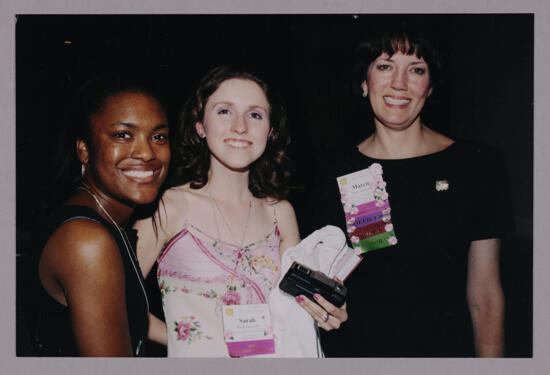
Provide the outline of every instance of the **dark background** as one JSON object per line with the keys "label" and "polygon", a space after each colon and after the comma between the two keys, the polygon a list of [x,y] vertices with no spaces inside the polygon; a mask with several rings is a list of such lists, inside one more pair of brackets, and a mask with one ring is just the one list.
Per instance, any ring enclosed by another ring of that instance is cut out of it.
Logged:
{"label": "dark background", "polygon": [[[22,15],[16,18],[16,187],[18,355],[33,355],[27,333],[32,327],[33,289],[27,287],[34,273],[27,267],[35,229],[40,226],[40,210],[48,201],[50,184],[58,167],[54,158],[61,130],[61,115],[76,88],[93,74],[115,70],[133,71],[151,80],[162,93],[173,125],[182,104],[204,73],[217,64],[239,62],[259,67],[274,85],[286,104],[292,138],[291,153],[297,169],[293,183],[300,187],[291,198],[300,223],[307,223],[308,212],[303,204],[312,178],[310,166],[323,155],[358,143],[366,137],[372,128],[372,117],[364,102],[351,85],[351,58],[354,47],[363,36],[378,25],[409,19],[429,25],[445,59],[445,84],[435,90],[421,117],[427,125],[453,138],[465,138],[485,141],[501,151],[507,164],[512,195],[510,206],[516,220],[516,232],[503,240],[501,260],[502,281],[506,297],[506,356],[532,357],[532,224],[533,200],[533,14],[391,15],[337,15]],[[148,283],[156,311],[161,313],[154,277],[148,277]],[[161,347],[153,346],[150,355],[164,355]]]}

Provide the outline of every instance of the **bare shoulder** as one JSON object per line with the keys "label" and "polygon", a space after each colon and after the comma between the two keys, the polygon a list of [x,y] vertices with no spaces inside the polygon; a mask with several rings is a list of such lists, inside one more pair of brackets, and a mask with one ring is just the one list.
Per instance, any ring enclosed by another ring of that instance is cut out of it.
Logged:
{"label": "bare shoulder", "polygon": [[162,200],[168,202],[173,203],[179,201],[182,197],[181,198],[182,193],[186,191],[186,186],[188,185],[179,185],[181,186],[172,187],[168,189],[163,193]]}
{"label": "bare shoulder", "polygon": [[182,210],[189,209],[189,206],[194,206],[195,202],[200,201],[208,200],[208,197],[203,193],[202,189],[191,189],[188,182],[187,184],[168,189],[164,194],[162,198],[165,204],[168,214],[175,214],[178,216],[182,216]]}
{"label": "bare shoulder", "polygon": [[266,214],[273,218],[273,214],[279,223],[282,221],[283,223],[291,219],[295,219],[295,213],[294,209],[292,205],[289,201],[285,200],[278,200],[270,198],[261,199],[261,204]]}
{"label": "bare shoulder", "polygon": [[145,233],[154,232],[153,226],[159,228],[157,232],[166,234],[172,232],[173,228],[180,224],[176,221],[181,215],[183,208],[183,200],[182,187],[178,186],[166,190],[159,201],[158,207],[152,216],[141,219],[135,222],[134,227],[138,232]]}
{"label": "bare shoulder", "polygon": [[73,219],[60,226],[52,235],[46,244],[41,260],[44,266],[52,271],[60,280],[69,279],[79,274],[92,274],[106,272],[122,272],[123,266],[117,242],[107,228],[98,222],[86,219]]}
{"label": "bare shoulder", "polygon": [[74,219],[60,226],[49,239],[39,266],[40,277],[45,290],[56,300],[69,308],[71,324],[78,350],[82,355],[103,356],[131,355],[131,346],[129,337],[126,308],[126,292],[124,264],[115,238],[108,229],[100,223],[85,219]]}
{"label": "bare shoulder", "polygon": [[281,238],[280,249],[281,254],[288,248],[297,244],[300,240],[300,236],[296,217],[294,209],[290,202],[282,200],[271,204],[275,209],[276,218]]}
{"label": "bare shoulder", "polygon": [[294,209],[292,205],[289,201],[285,200],[284,200],[279,201],[271,203],[267,203],[270,204],[276,210],[276,214],[278,219],[283,219],[291,217],[295,217],[295,213]]}
{"label": "bare shoulder", "polygon": [[184,192],[186,191],[185,186],[181,186],[173,187],[165,191],[161,199],[161,203],[157,211],[157,215],[161,215],[163,213],[169,217],[167,218],[172,218],[176,212],[181,212],[184,204]]}

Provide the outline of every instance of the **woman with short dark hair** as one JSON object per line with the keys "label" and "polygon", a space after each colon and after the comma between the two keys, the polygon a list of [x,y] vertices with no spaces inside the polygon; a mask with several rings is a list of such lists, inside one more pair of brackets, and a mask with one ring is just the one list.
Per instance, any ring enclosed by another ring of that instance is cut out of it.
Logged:
{"label": "woman with short dark hair", "polygon": [[[358,229],[347,224],[335,178],[379,164],[383,173],[383,186],[388,195],[390,226],[385,227],[396,234],[384,248],[366,250],[363,261],[347,280],[349,321],[338,331],[322,333],[323,347],[327,356],[359,357],[364,356],[501,356],[503,352],[504,299],[499,276],[499,238],[513,227],[506,203],[508,198],[506,175],[500,155],[493,148],[481,143],[450,139],[422,122],[421,113],[439,81],[440,59],[428,35],[405,24],[401,27],[389,28],[372,34],[357,47],[357,74],[355,84],[372,110],[374,119],[374,132],[354,149],[342,152],[341,158],[326,163],[326,179],[322,186],[328,190],[319,194],[331,199],[321,206],[320,225],[335,224],[352,233]],[[359,242],[359,237],[351,236],[351,242]]]}

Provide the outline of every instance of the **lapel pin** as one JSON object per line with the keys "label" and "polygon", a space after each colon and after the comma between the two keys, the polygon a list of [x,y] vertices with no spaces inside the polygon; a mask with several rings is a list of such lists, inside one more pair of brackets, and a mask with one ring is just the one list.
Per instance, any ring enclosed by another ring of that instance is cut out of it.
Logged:
{"label": "lapel pin", "polygon": [[436,191],[448,191],[449,189],[449,182],[446,180],[436,180],[435,183],[435,187]]}

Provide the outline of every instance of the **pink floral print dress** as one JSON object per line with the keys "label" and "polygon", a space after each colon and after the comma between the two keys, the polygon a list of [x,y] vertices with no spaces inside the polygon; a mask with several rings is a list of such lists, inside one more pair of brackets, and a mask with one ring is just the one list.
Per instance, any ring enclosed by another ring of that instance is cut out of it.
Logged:
{"label": "pink floral print dress", "polygon": [[221,307],[225,305],[266,303],[270,291],[275,288],[280,277],[279,233],[275,222],[273,231],[260,240],[241,249],[237,246],[217,241],[196,227],[188,224],[166,244],[158,260],[158,271],[157,276],[162,299],[168,334],[168,357],[230,357],[224,340],[223,321]]}

